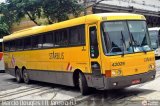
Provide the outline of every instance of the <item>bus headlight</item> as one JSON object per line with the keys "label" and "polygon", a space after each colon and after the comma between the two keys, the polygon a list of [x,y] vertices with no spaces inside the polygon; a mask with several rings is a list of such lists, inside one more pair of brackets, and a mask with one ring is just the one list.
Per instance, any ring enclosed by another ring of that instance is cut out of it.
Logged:
{"label": "bus headlight", "polygon": [[155,65],[154,64],[150,64],[149,66],[149,70],[154,70],[155,69]]}
{"label": "bus headlight", "polygon": [[112,70],[112,74],[111,72],[112,76],[116,76],[116,70]]}
{"label": "bus headlight", "polygon": [[121,76],[122,75],[122,71],[119,69],[115,70],[112,70],[112,74],[111,72],[112,76]]}

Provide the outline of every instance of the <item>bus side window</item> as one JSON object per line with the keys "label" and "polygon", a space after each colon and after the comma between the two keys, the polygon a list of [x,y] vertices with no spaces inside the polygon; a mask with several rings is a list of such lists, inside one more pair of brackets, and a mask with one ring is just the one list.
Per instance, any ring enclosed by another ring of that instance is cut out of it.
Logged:
{"label": "bus side window", "polygon": [[17,50],[23,50],[23,39],[17,39],[16,42],[16,46]]}
{"label": "bus side window", "polygon": [[46,48],[53,47],[53,38],[52,33],[47,33],[43,35],[43,48]]}
{"label": "bus side window", "polygon": [[31,48],[31,37],[28,37],[24,38],[24,50],[32,49]]}
{"label": "bus side window", "polygon": [[16,49],[15,40],[11,41],[10,42],[10,51],[15,51]]}
{"label": "bus side window", "polygon": [[69,44],[72,45],[80,45],[80,35],[78,31],[78,27],[76,26],[77,27],[73,27],[69,29]]}
{"label": "bus side window", "polygon": [[97,30],[95,26],[91,27],[90,27],[89,31],[90,37],[90,54],[91,58],[98,58],[99,54],[98,46],[97,35]]}
{"label": "bus side window", "polygon": [[38,36],[32,36],[32,49],[38,49]]}
{"label": "bus side window", "polygon": [[10,43],[8,42],[4,42],[4,51],[9,51],[10,49],[9,50]]}
{"label": "bus side window", "polygon": [[43,35],[36,36],[39,38],[37,38],[38,40],[38,45],[37,43],[38,49],[42,48],[43,44]]}

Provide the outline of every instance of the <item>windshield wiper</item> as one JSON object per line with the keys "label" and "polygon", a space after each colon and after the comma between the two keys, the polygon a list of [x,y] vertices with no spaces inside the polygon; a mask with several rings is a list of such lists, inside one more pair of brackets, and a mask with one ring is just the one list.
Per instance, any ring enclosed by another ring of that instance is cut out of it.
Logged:
{"label": "windshield wiper", "polygon": [[142,47],[141,47],[143,52],[146,54],[148,52]]}
{"label": "windshield wiper", "polygon": [[134,46],[138,46],[137,42],[135,41],[132,33],[130,31],[130,34],[131,38],[134,43]]}
{"label": "windshield wiper", "polygon": [[[135,41],[132,33],[130,31],[130,34],[131,38],[134,43],[135,48],[136,47],[140,46],[141,47],[143,52],[146,54],[146,52],[143,47],[139,44],[138,45],[137,41]],[[146,34],[145,35],[146,37]]]}
{"label": "windshield wiper", "polygon": [[123,45],[124,49],[123,47],[123,52],[122,56],[124,56],[125,52],[124,54],[124,50],[126,49],[125,39],[122,31],[121,30],[121,34],[122,40],[121,38]]}
{"label": "windshield wiper", "polygon": [[[143,52],[146,54],[148,52],[142,47]],[[147,32],[145,32],[145,37],[147,37],[147,33],[146,35]]]}

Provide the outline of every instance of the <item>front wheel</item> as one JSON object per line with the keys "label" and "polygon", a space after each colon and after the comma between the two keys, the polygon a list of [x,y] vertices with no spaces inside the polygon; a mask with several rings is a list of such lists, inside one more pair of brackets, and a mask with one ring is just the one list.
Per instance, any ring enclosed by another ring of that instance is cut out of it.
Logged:
{"label": "front wheel", "polygon": [[23,71],[23,78],[25,83],[28,84],[30,83],[29,75],[27,70],[25,68]]}
{"label": "front wheel", "polygon": [[16,81],[19,83],[23,82],[22,81],[21,71],[18,69],[16,69]]}
{"label": "front wheel", "polygon": [[79,85],[80,91],[82,95],[87,95],[88,93],[88,88],[89,90],[85,76],[81,73],[79,73]]}

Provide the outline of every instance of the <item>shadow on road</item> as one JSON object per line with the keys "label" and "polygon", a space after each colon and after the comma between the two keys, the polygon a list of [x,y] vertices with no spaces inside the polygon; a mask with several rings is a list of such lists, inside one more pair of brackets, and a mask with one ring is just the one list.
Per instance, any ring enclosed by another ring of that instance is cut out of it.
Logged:
{"label": "shadow on road", "polygon": [[[129,87],[130,88],[115,90],[107,90],[103,91],[92,89],[91,88],[91,92],[88,96],[88,98],[77,101],[77,105],[80,106],[86,106],[84,105],[91,106],[103,106],[104,103],[105,105],[106,106],[111,106],[113,104],[123,104],[127,101],[133,101],[132,99],[133,97],[137,97],[141,95],[144,95],[149,94],[156,91],[152,90],[144,89],[139,88]],[[55,92],[61,92],[74,97],[75,96],[76,98],[75,93],[76,95],[78,94],[80,98],[83,98],[85,96],[81,96],[79,90],[73,87],[66,86],[55,84],[48,83],[36,81],[32,81],[30,85],[37,86],[48,87],[52,87],[50,88],[56,89]],[[28,86],[27,84],[23,84],[25,83],[19,84],[17,83],[15,78],[6,78],[5,81],[17,84],[20,86]],[[146,98],[141,98],[141,101],[145,99]],[[66,93],[67,92],[69,93]]]}
{"label": "shadow on road", "polygon": [[132,99],[133,97],[137,97],[141,95],[149,94],[153,92],[154,92],[154,90],[150,90],[137,88],[127,88],[125,89],[116,90],[112,90],[98,91],[98,90],[94,92],[94,94],[92,95],[86,100],[82,102],[78,103],[78,106],[86,106],[84,105],[91,106],[103,106],[105,103],[105,106],[110,106],[114,104],[115,105],[119,105],[117,106],[124,104],[122,105],[124,106],[125,103],[128,102],[133,102],[131,103],[135,102],[137,105],[137,103],[141,103],[142,100],[145,100],[145,98],[138,99],[140,100],[138,101]]}
{"label": "shadow on road", "polygon": [[9,78],[4,80],[5,82],[9,82],[13,83],[18,84],[21,86],[26,86],[30,85],[37,86],[47,87],[56,88],[60,90],[71,91],[75,92],[79,92],[79,88],[78,90],[77,88],[68,86],[56,84],[44,82],[36,81],[31,81],[31,83],[30,84],[26,84],[22,82],[23,83],[17,83],[16,79],[14,78]]}

